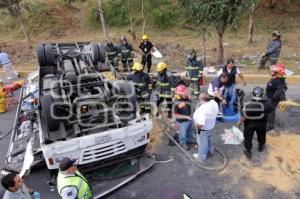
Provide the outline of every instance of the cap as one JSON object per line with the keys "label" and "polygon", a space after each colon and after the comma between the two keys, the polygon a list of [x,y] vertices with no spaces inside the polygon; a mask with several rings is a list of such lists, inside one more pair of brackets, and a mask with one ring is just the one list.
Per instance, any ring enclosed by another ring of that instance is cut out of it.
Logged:
{"label": "cap", "polygon": [[77,161],[78,160],[73,159],[72,161],[70,158],[65,158],[61,160],[59,166],[60,171],[64,171],[75,165],[76,165]]}

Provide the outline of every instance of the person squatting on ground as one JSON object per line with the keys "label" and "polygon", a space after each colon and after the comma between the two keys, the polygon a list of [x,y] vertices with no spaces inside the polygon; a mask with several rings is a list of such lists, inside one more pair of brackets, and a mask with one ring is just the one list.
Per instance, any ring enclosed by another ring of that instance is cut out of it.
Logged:
{"label": "person squatting on ground", "polygon": [[174,78],[172,73],[167,69],[167,64],[163,62],[161,62],[157,64],[156,72],[157,70],[157,82],[156,89],[158,92],[159,97],[157,101],[157,107],[158,109],[157,116],[159,116],[161,108],[160,106],[163,101],[166,100],[167,102],[167,106],[168,118],[172,119],[172,101],[173,93],[175,89],[175,78]]}
{"label": "person squatting on ground", "polygon": [[285,93],[288,89],[285,81],[285,66],[281,64],[277,64],[270,67],[271,78],[266,87],[266,92],[268,103],[269,103],[273,106],[272,110],[274,110],[268,114],[268,119],[267,117],[268,122],[267,131],[272,130],[274,129],[275,121],[275,116],[276,108],[280,101],[285,101],[286,99]]}
{"label": "person squatting on ground", "polygon": [[279,57],[282,45],[281,39],[281,35],[279,31],[274,31],[272,34],[272,39],[267,46],[265,53],[263,53],[260,60],[260,64],[258,68],[259,69],[264,69],[265,67],[266,62],[269,61],[271,65],[275,65],[276,64]]}
{"label": "person squatting on ground", "polygon": [[18,175],[14,173],[10,173],[2,177],[1,182],[2,185],[6,190],[4,194],[3,199],[40,199],[40,193],[35,191],[31,188],[28,188],[24,183],[22,178]]}
{"label": "person squatting on ground", "polygon": [[134,54],[132,45],[128,43],[127,38],[125,36],[121,36],[120,39],[119,52],[118,56],[122,63],[124,72],[128,72],[132,68],[133,62],[133,60]]}
{"label": "person squatting on ground", "polygon": [[9,58],[8,54],[2,51],[4,50],[0,49],[0,65],[2,66],[6,76],[8,80],[17,79],[19,76],[18,72],[15,71]]}
{"label": "person squatting on ground", "polygon": [[208,154],[213,154],[214,152],[214,138],[213,140],[214,129],[216,122],[217,117],[219,112],[219,108],[217,102],[214,100],[210,100],[209,95],[206,93],[201,93],[199,96],[200,103],[200,107],[198,107],[193,115],[193,119],[197,132],[198,154],[193,154],[193,155],[199,162],[203,162],[207,157]]}
{"label": "person squatting on ground", "polygon": [[246,103],[241,113],[241,116],[240,121],[238,125],[239,127],[243,122],[244,124],[244,144],[245,150],[243,151],[247,158],[250,159],[252,158],[252,152],[251,154],[252,146],[252,141],[255,131],[257,135],[257,140],[259,144],[258,150],[261,152],[264,150],[266,141],[267,116],[272,110],[272,106],[269,104],[264,95],[264,89],[260,87],[255,87],[252,92],[252,97],[250,102]]}
{"label": "person squatting on ground", "polygon": [[228,103],[228,105],[232,111],[234,108],[234,104],[236,101],[236,86],[235,88],[236,82],[236,76],[240,76],[239,77],[242,81],[243,85],[246,86],[246,82],[244,77],[242,73],[238,67],[236,66],[234,66],[234,59],[230,58],[226,61],[226,65],[222,67],[218,73],[220,75],[224,73],[225,75],[226,73],[228,77],[228,81],[225,84],[225,91],[224,95]]}
{"label": "person squatting on ground", "polygon": [[176,122],[179,127],[179,142],[182,147],[187,150],[191,150],[190,149],[192,143],[193,131],[193,123],[191,115],[192,113],[192,106],[190,98],[188,94],[188,91],[186,86],[181,84],[176,87],[175,92],[174,113],[174,117],[176,120]]}
{"label": "person squatting on ground", "polygon": [[197,53],[195,49],[191,49],[188,55],[186,70],[187,77],[189,78],[191,87],[191,92],[193,95],[198,96],[200,93],[200,78],[202,77],[203,73],[203,66],[204,68],[202,61],[197,59]]}
{"label": "person squatting on ground", "polygon": [[225,85],[228,80],[228,75],[225,73],[223,73],[217,77],[215,77],[209,85],[208,90],[208,92],[209,96],[215,100],[219,106],[219,116],[222,116],[222,108],[221,104],[225,105],[228,103],[226,99],[223,95],[224,95],[225,87]]}
{"label": "person squatting on ground", "polygon": [[106,52],[106,56],[111,65],[118,71],[118,47],[114,46],[114,44],[110,41],[108,40],[107,39],[105,48]]}
{"label": "person squatting on ground", "polygon": [[76,161],[69,158],[64,158],[64,159],[60,161],[59,168],[59,170],[57,178],[57,190],[60,195],[63,199],[92,199],[93,197],[93,193],[91,187],[88,182],[83,176],[77,169],[76,164],[75,166]]}
{"label": "person squatting on ground", "polygon": [[140,49],[142,53],[142,59],[141,63],[144,67],[147,66],[147,72],[150,73],[152,64],[152,57],[151,53],[153,46],[151,42],[149,40],[147,35],[143,35],[142,40],[142,41],[139,46]]}
{"label": "person squatting on ground", "polygon": [[134,84],[135,90],[137,97],[138,102],[141,114],[146,113],[151,113],[150,94],[152,87],[152,83],[150,78],[148,74],[144,72],[143,73],[143,68],[142,64],[138,63],[134,63],[133,68],[132,66],[133,73],[128,76],[127,79],[128,81],[132,81]]}

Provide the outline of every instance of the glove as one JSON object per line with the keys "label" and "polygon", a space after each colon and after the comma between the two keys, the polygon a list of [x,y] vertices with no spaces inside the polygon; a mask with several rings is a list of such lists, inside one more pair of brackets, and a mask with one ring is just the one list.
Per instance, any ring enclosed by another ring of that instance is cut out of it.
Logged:
{"label": "glove", "polygon": [[240,129],[242,125],[243,124],[239,121],[240,122],[237,122],[236,126]]}
{"label": "glove", "polygon": [[35,191],[32,193],[33,198],[36,199],[40,199],[40,193]]}

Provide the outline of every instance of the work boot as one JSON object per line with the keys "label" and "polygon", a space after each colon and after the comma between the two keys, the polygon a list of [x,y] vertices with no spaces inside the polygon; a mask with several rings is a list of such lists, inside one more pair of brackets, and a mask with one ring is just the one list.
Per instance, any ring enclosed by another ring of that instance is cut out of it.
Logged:
{"label": "work boot", "polygon": [[252,155],[251,151],[245,150],[243,150],[244,155],[249,159],[252,159]]}
{"label": "work boot", "polygon": [[175,146],[176,144],[170,139],[169,138],[168,146]]}
{"label": "work boot", "polygon": [[258,150],[260,152],[264,151],[265,147],[265,145],[263,144],[261,145],[259,145]]}

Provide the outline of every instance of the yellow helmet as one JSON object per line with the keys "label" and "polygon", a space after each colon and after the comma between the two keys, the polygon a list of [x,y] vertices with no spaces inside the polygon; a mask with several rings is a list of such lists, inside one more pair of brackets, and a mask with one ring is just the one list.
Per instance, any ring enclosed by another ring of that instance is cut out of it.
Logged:
{"label": "yellow helmet", "polygon": [[142,37],[142,40],[148,40],[148,37],[145,33]]}
{"label": "yellow helmet", "polygon": [[160,62],[157,64],[156,71],[159,72],[160,72],[167,68],[167,64],[164,62]]}
{"label": "yellow helmet", "polygon": [[132,67],[132,70],[134,70],[138,71],[143,70],[143,65],[141,63],[135,62]]}

